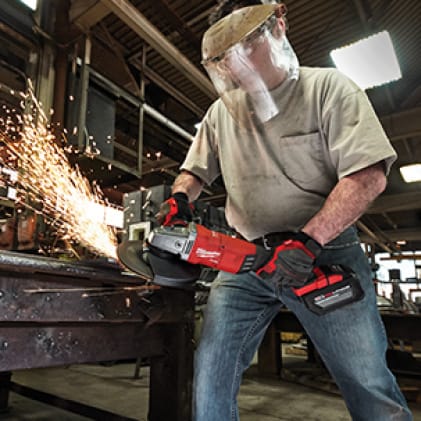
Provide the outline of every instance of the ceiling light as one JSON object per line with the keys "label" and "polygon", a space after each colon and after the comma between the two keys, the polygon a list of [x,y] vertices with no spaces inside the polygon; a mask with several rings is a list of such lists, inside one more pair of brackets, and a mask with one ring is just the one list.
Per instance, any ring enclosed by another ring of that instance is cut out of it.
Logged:
{"label": "ceiling light", "polygon": [[400,168],[400,172],[405,182],[409,183],[412,182],[416,182],[421,181],[421,164],[419,163],[417,164],[413,164],[402,166]]}
{"label": "ceiling light", "polygon": [[36,10],[38,1],[36,0],[21,0],[21,2],[25,4],[27,6],[32,10]]}
{"label": "ceiling light", "polygon": [[363,89],[366,89],[385,84],[398,79],[402,77],[398,61],[388,31],[381,32],[346,46],[333,50],[330,54],[337,68],[349,77]]}

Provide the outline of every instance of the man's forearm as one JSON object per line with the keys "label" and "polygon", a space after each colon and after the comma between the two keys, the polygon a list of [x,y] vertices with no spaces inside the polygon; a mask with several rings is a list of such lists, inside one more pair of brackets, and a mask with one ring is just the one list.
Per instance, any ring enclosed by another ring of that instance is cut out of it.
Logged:
{"label": "man's forearm", "polygon": [[344,230],[358,220],[368,207],[371,202],[383,191],[386,186],[386,179],[384,171],[383,163],[378,163],[341,179],[329,195],[320,211],[304,226],[302,230],[323,245],[335,238]]}
{"label": "man's forearm", "polygon": [[203,182],[199,178],[192,174],[186,171],[182,171],[177,177],[173,184],[172,189],[172,193],[183,192],[188,196],[190,202],[196,200],[199,196],[202,190],[203,186]]}

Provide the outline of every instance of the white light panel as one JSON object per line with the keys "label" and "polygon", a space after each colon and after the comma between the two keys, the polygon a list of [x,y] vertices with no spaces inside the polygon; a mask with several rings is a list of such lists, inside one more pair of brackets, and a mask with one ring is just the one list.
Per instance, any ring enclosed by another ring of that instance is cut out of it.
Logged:
{"label": "white light panel", "polygon": [[21,0],[22,4],[23,3],[31,9],[36,11],[38,0]]}
{"label": "white light panel", "polygon": [[400,167],[400,171],[404,181],[408,183],[421,181],[421,164],[419,163],[417,164],[413,164]]}
{"label": "white light panel", "polygon": [[344,47],[333,50],[330,54],[337,68],[349,77],[363,89],[366,89],[385,84],[398,79],[402,77],[400,68],[390,36],[387,31],[383,31]]}

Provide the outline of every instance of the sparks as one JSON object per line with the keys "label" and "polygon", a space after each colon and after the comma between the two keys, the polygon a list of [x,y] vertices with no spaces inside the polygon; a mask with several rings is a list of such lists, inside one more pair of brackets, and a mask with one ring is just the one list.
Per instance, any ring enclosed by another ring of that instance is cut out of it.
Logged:
{"label": "sparks", "polygon": [[[78,167],[73,167],[70,163],[64,149],[56,143],[56,138],[51,130],[46,116],[30,88],[26,94],[21,93],[23,113],[16,113],[13,117],[8,114],[5,119],[0,119],[0,141],[4,143],[10,152],[11,156],[18,160],[19,181],[21,193],[27,195],[40,211],[63,237],[79,243],[95,253],[115,259],[117,241],[115,229],[107,225],[104,220],[98,219],[98,209],[107,206],[100,188],[96,185],[91,186],[89,182],[81,173]],[[20,199],[23,204],[28,200]]]}

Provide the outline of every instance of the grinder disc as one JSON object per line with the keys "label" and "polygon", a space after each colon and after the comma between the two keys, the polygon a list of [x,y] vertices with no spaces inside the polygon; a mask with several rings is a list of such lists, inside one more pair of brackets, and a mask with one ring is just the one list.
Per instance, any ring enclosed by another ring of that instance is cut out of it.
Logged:
{"label": "grinder disc", "polygon": [[139,274],[157,285],[182,288],[191,285],[200,278],[201,268],[199,265],[194,265],[181,260],[178,256],[150,247],[146,247],[142,241],[128,241],[120,244],[117,249],[117,255],[122,264],[132,271]]}
{"label": "grinder disc", "polygon": [[201,268],[199,265],[194,265],[181,260],[177,256],[164,252],[160,252],[154,249],[148,252],[147,257],[154,273],[154,277],[153,282],[158,285],[172,287],[177,287],[181,288],[190,286],[200,278]]}
{"label": "grinder disc", "polygon": [[155,277],[150,266],[145,259],[143,241],[136,240],[134,241],[125,241],[118,245],[117,250],[117,255],[122,264],[127,267],[131,271],[136,273],[148,280],[151,280]]}

